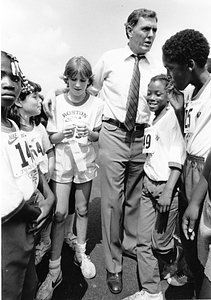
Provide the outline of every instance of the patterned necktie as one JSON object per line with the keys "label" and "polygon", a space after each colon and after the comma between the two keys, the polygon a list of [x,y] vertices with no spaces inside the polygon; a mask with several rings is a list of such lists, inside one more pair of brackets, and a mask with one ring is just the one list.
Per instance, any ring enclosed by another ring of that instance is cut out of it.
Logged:
{"label": "patterned necktie", "polygon": [[131,55],[135,58],[133,73],[130,85],[126,108],[127,112],[126,111],[126,116],[124,124],[126,128],[130,131],[133,129],[134,129],[136,119],[137,111],[139,96],[140,80],[139,61],[142,58],[144,58],[144,56]]}

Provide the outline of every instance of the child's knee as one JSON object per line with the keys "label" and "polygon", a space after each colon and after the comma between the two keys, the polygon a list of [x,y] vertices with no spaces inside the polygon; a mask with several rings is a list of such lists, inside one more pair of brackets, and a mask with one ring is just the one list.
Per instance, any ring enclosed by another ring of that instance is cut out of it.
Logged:
{"label": "child's knee", "polygon": [[57,212],[56,211],[54,218],[54,220],[58,223],[60,223],[65,222],[67,215],[67,213]]}
{"label": "child's knee", "polygon": [[79,217],[83,217],[87,215],[88,213],[88,209],[87,205],[82,205],[78,207],[76,207],[76,212]]}

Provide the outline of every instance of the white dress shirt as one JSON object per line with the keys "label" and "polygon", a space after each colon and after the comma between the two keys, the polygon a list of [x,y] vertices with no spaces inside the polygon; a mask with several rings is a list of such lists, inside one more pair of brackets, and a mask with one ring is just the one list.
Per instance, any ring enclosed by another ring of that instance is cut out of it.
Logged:
{"label": "white dress shirt", "polygon": [[[104,118],[112,118],[122,122],[125,120],[127,99],[135,60],[131,55],[133,54],[128,45],[123,48],[111,50],[103,54],[93,69],[94,77],[94,83],[92,87],[89,88],[90,92],[96,94],[100,92],[100,96],[104,101]],[[140,88],[138,108],[136,120],[136,123],[147,123],[149,119],[150,113],[145,97],[147,93],[147,88],[151,78],[156,75],[165,72],[163,67],[159,63],[152,59],[148,53],[147,53],[144,58],[140,60],[139,65],[141,75],[140,82]]]}

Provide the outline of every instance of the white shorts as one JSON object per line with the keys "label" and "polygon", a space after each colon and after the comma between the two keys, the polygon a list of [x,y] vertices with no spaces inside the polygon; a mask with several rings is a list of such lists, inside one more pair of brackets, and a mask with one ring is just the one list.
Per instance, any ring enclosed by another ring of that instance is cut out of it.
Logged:
{"label": "white shorts", "polygon": [[80,146],[82,156],[87,168],[85,171],[79,171],[75,162],[71,148],[68,143],[63,143],[55,145],[55,164],[54,171],[52,176],[52,180],[61,183],[68,183],[72,182],[77,183],[82,183],[87,182],[93,179],[97,176],[97,172],[98,166],[95,161],[96,161],[96,153],[93,145],[91,144]]}

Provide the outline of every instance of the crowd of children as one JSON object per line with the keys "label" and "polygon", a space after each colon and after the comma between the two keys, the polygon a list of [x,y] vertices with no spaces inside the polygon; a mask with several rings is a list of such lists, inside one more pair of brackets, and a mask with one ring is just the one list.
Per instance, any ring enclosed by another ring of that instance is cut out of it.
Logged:
{"label": "crowd of children", "polygon": [[[42,125],[42,103],[41,86],[25,78],[15,57],[1,50],[1,123],[2,141],[1,146],[2,168],[2,229],[2,299],[14,299],[51,300],[54,290],[62,281],[61,258],[63,240],[75,251],[74,263],[79,266],[84,277],[91,278],[96,277],[96,268],[86,252],[86,240],[88,220],[88,209],[93,180],[97,175],[96,153],[92,142],[98,141],[102,122],[104,103],[100,98],[89,94],[87,88],[94,83],[94,75],[90,64],[83,56],[74,56],[67,62],[62,76],[67,88],[55,98],[51,117]],[[161,279],[166,279],[170,285],[182,276],[189,276],[180,262],[184,255],[195,282],[196,297],[202,299],[211,299],[211,133],[211,78],[206,66],[209,53],[209,45],[206,39],[200,32],[188,29],[179,32],[166,41],[163,47],[163,63],[167,71],[167,75],[162,74],[152,77],[148,85],[146,100],[151,113],[151,118],[144,132],[144,152],[146,156],[142,192],[140,196],[140,211],[137,230],[137,264],[141,290],[125,299],[162,300]],[[43,283],[37,288],[36,266],[50,250],[49,271]],[[181,246],[175,246],[174,235],[179,214]],[[73,232],[74,219],[76,217],[76,236]]]}

